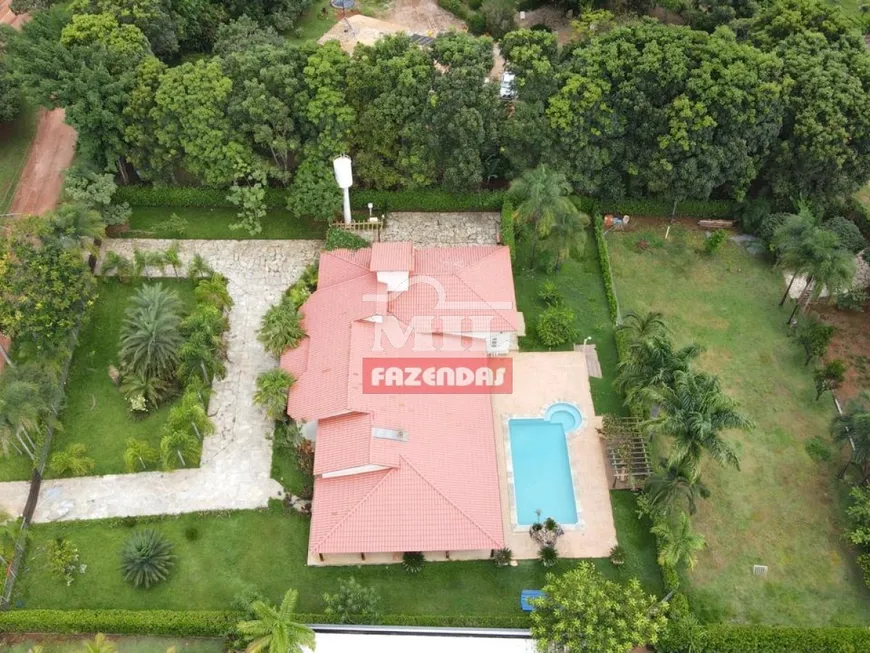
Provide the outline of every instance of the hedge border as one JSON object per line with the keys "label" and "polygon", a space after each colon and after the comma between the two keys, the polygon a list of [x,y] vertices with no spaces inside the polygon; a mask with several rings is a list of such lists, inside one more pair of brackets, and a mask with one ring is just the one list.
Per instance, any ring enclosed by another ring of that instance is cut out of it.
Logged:
{"label": "hedge border", "polygon": [[[110,610],[16,610],[0,613],[0,633],[23,632],[44,632],[76,634],[102,632],[114,634],[225,637],[232,633],[236,624],[244,618],[243,613],[230,611]],[[387,615],[379,618],[378,625],[446,627],[516,628],[528,628],[530,624],[529,616]],[[294,616],[299,622],[310,624],[324,624],[339,623],[335,615],[301,613]]]}
{"label": "hedge border", "polygon": [[870,628],[819,628],[753,625],[714,624],[688,629],[678,637],[671,631],[665,642],[660,642],[656,649],[665,653],[684,653],[688,651],[695,653],[792,653],[798,651],[802,653],[857,653],[870,650]]}
{"label": "hedge border", "polygon": [[593,217],[593,232],[596,243],[599,262],[601,269],[607,302],[612,322],[617,325],[619,317],[619,312],[618,301],[615,292],[612,276],[609,253],[604,237],[603,226],[603,219],[600,214]]}

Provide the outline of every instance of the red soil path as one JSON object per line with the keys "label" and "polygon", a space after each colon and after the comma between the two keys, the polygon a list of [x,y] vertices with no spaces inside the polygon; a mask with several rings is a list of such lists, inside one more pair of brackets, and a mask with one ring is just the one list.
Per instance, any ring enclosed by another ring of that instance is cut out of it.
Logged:
{"label": "red soil path", "polygon": [[[28,156],[9,209],[9,213],[18,214],[41,214],[56,207],[61,192],[64,170],[70,166],[74,156],[77,136],[75,130],[64,122],[64,109],[58,109],[51,111],[42,111],[34,140],[29,149]],[[11,12],[9,5],[12,0],[0,0],[0,23],[7,24],[18,30],[29,18],[28,14],[17,15]]]}

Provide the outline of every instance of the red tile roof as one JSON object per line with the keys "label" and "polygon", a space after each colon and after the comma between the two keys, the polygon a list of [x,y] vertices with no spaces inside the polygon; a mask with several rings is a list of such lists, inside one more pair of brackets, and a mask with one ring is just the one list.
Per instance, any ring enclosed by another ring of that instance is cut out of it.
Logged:
{"label": "red tile roof", "polygon": [[369,270],[374,272],[383,271],[410,271],[414,270],[414,248],[412,242],[379,242],[373,244],[371,248],[371,258],[369,266]]}
{"label": "red tile roof", "polygon": [[[503,547],[502,520],[491,404],[488,394],[367,394],[362,391],[362,359],[371,357],[432,356],[486,357],[485,341],[443,332],[468,331],[477,317],[495,330],[513,331],[522,321],[513,304],[514,292],[508,248],[496,247],[429,248],[414,251],[410,243],[385,250],[335,251],[321,255],[318,288],[301,309],[308,336],[298,348],[282,355],[281,366],[298,378],[288,397],[288,413],[296,419],[317,420],[314,499],[309,549],[311,553],[358,553],[489,549]],[[377,329],[392,327],[402,332],[418,315],[432,315],[433,351],[416,351],[414,337],[393,342],[383,337],[381,350],[375,350]],[[407,252],[414,257],[409,289],[389,296],[371,268],[396,264],[397,251],[407,263]],[[402,440],[390,439],[385,430],[402,432]],[[360,468],[368,471],[337,476],[330,475]],[[444,291],[434,292],[431,279],[436,280]]]}

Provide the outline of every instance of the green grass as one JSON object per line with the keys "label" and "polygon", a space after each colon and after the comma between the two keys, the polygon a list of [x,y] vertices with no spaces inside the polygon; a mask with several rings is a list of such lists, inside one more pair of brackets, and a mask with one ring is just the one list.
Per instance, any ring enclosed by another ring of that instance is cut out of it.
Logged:
{"label": "green grass", "polygon": [[[451,615],[519,615],[518,597],[521,589],[542,587],[546,573],[537,562],[521,562],[517,568],[498,569],[489,561],[428,563],[420,575],[408,575],[400,565],[319,568],[306,566],[309,519],[287,512],[276,502],[268,510],[213,514],[195,514],[151,520],[174,544],[178,559],[169,581],[145,591],[135,589],[123,580],[118,569],[118,552],[133,530],[119,520],[34,524],[25,573],[18,583],[14,604],[26,608],[182,609],[230,609],[234,596],[249,585],[257,586],[271,601],[277,601],[290,586],[300,590],[300,612],[321,612],[324,608],[322,594],[336,590],[338,579],[352,576],[362,583],[375,588],[382,598],[382,614]],[[594,562],[609,577],[617,579],[637,575],[649,591],[661,592],[661,584],[648,531],[636,518],[635,496],[625,491],[612,493],[618,535],[629,557],[625,567],[616,570],[607,559]],[[49,576],[46,565],[45,543],[61,535],[76,544],[88,571],[70,586]],[[185,528],[196,528],[199,536],[192,542],[185,538]],[[553,571],[569,569],[575,563],[563,559]]]}
{"label": "green grass", "polygon": [[[784,286],[781,274],[730,242],[715,258],[699,253],[703,235],[673,228],[668,242],[663,241],[664,226],[642,233],[612,233],[607,236],[621,310],[661,310],[680,345],[693,340],[705,348],[697,367],[718,375],[726,392],[740,402],[743,411],[758,424],[753,432],[725,434],[737,447],[741,462],[740,472],[705,463],[702,471],[713,497],[701,503],[693,524],[706,537],[707,548],[700,553],[697,569],[687,575],[687,592],[691,603],[704,619],[796,625],[870,624],[870,597],[844,539],[835,462],[817,463],[806,452],[805,443],[816,435],[826,436],[833,410],[829,396],[816,403],[811,370],[804,367],[800,348],[786,336],[784,325],[790,308],[776,307]],[[769,576],[763,580],[752,575],[753,564],[768,564]],[[641,238],[650,244],[646,252],[636,247]]]}
{"label": "green grass", "polygon": [[[318,40],[338,22],[341,12],[330,6],[329,0],[316,0],[312,6],[304,12],[297,23],[295,28],[282,33],[290,43],[303,43]],[[383,13],[387,4],[386,0],[357,0],[357,6],[362,14],[372,17],[380,17]],[[322,17],[322,11],[325,7],[327,12],[326,17]]]}
{"label": "green grass", "polygon": [[[188,239],[221,239],[236,240],[252,238],[245,229],[233,230],[228,227],[237,220],[235,208],[178,208],[156,207],[134,207],[130,222],[130,232],[121,235],[125,237],[166,237],[154,232],[156,225],[167,220],[174,213],[188,222],[185,232],[178,237]],[[326,224],[302,220],[293,217],[286,210],[269,210],[262,221],[263,231],[253,238],[276,240],[281,239],[324,239]]]}
{"label": "green grass", "polygon": [[6,213],[10,204],[21,172],[24,165],[28,150],[34,136],[38,122],[38,112],[34,109],[25,105],[17,118],[7,123],[0,124],[0,214]]}
{"label": "green grass", "polygon": [[[590,335],[590,343],[596,346],[603,373],[603,379],[590,379],[594,405],[597,414],[623,414],[622,400],[612,388],[613,375],[617,362],[616,348],[593,237],[590,231],[582,254],[566,262],[559,272],[532,271],[526,270],[529,252],[526,243],[519,243],[514,269],[516,295],[519,310],[524,314],[527,335],[520,339],[520,350],[525,351],[545,351],[549,349],[536,340],[535,327],[539,314],[546,307],[537,297],[543,282],[549,280],[554,281],[564,297],[565,302],[574,312],[578,344]],[[569,350],[573,347],[572,343],[558,349]]]}
{"label": "green grass", "polygon": [[[171,647],[175,647],[176,653],[223,653],[225,643],[219,639],[192,638],[188,639],[177,639],[158,637],[125,637],[111,636],[107,638],[116,646],[121,653],[164,653]],[[80,653],[85,642],[93,640],[88,636],[58,636],[48,635],[36,637],[29,635],[21,637],[6,636],[6,641],[0,634],[0,646],[8,653],[27,653],[33,646],[42,645],[44,653]]]}
{"label": "green grass", "polygon": [[[108,365],[118,365],[117,353],[120,330],[128,300],[133,296],[143,281],[123,284],[111,278],[98,281],[99,296],[81,333],[78,345],[74,354],[66,387],[66,403],[61,415],[61,428],[56,430],[52,450],[57,451],[72,443],[84,443],[96,464],[94,475],[124,473],[123,455],[126,438],[138,438],[158,446],[162,428],[172,402],[142,419],[131,418],[123,397],[108,375]],[[29,460],[22,456],[14,456],[0,461],[0,481],[29,479],[32,467]],[[191,309],[194,302],[192,285],[186,280],[163,279],[160,283],[177,291],[185,306]],[[48,469],[45,476],[52,477]]]}

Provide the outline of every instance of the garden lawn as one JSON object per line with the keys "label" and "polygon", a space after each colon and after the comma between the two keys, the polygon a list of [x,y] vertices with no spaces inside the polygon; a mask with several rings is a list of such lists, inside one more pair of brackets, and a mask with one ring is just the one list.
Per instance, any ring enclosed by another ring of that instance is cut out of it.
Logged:
{"label": "garden lawn", "polygon": [[7,210],[11,201],[31,143],[37,128],[39,113],[26,104],[17,118],[9,122],[0,124],[0,214],[4,214]]}
{"label": "garden lawn", "polygon": [[[167,417],[171,402],[142,419],[132,419],[123,396],[108,376],[108,366],[118,364],[118,344],[120,331],[128,301],[143,283],[159,283],[154,281],[140,281],[123,284],[114,279],[101,279],[98,283],[99,296],[83,329],[72,362],[67,387],[66,404],[61,416],[62,428],[55,433],[52,451],[57,451],[72,443],[84,443],[87,447],[89,456],[96,460],[95,475],[124,473],[123,455],[126,439],[133,438],[145,440],[158,447],[161,435],[161,429]],[[163,279],[158,282],[177,291],[187,310],[193,309],[194,301],[192,285],[188,280]]]}
{"label": "garden lawn", "polygon": [[[785,322],[792,306],[776,307],[784,288],[783,276],[765,260],[751,256],[742,248],[728,241],[716,257],[699,253],[704,233],[673,228],[668,242],[662,239],[666,225],[638,233],[611,233],[607,237],[621,310],[661,311],[680,345],[694,340],[705,348],[696,366],[719,376],[724,389],[758,425],[751,433],[725,433],[738,449],[741,470],[725,469],[706,461],[702,474],[713,495],[701,503],[693,524],[706,538],[707,548],[699,553],[697,569],[687,575],[686,591],[693,607],[706,619],[798,625],[870,625],[870,594],[863,584],[851,551],[844,543],[835,463],[817,463],[806,453],[805,442],[816,435],[825,437],[834,412],[829,394],[816,402],[811,368],[803,367],[803,351],[786,336]],[[753,564],[768,565],[769,573],[764,579],[752,575]],[[646,252],[637,246],[646,240]]]}
{"label": "garden lawn", "polygon": [[[174,647],[176,653],[223,653],[225,643],[220,639],[193,638],[187,639],[178,639],[159,637],[127,637],[109,636],[108,638],[121,653],[165,653],[170,647]],[[28,635],[22,636],[0,635],[0,644],[7,653],[28,653],[37,645],[41,646],[44,653],[81,653],[83,644],[93,640],[92,636],[62,636],[48,635],[39,637]]]}
{"label": "garden lawn", "polygon": [[[603,379],[590,378],[591,388],[596,414],[623,414],[622,400],[612,387],[617,361],[617,356],[612,326],[593,237],[590,230],[582,254],[566,261],[559,272],[531,271],[527,269],[529,251],[526,243],[519,243],[514,269],[514,277],[518,308],[524,315],[527,335],[520,339],[520,351],[548,351],[547,347],[538,341],[534,332],[539,315],[547,306],[537,297],[542,285],[547,280],[554,281],[562,294],[566,305],[574,311],[576,332],[576,342],[581,344],[588,335],[591,343],[596,346],[603,373]],[[569,343],[557,349],[570,351],[575,343]]]}
{"label": "garden lawn", "polygon": [[164,238],[169,237],[155,229],[161,222],[165,222],[173,213],[186,220],[188,224],[183,234],[172,237],[188,239],[220,239],[235,240],[256,238],[273,240],[288,239],[324,239],[326,224],[293,218],[287,210],[269,210],[262,220],[263,232],[253,237],[244,229],[233,230],[228,226],[237,221],[237,210],[233,208],[186,208],[164,207],[134,207],[130,222],[130,231],[123,233],[120,237],[155,238]]}
{"label": "garden lawn", "polygon": [[[174,543],[178,561],[168,581],[148,590],[137,590],[123,580],[118,568],[118,551],[134,529],[135,520],[110,520],[33,525],[25,575],[19,580],[13,604],[25,608],[186,609],[231,609],[234,597],[246,587],[256,586],[272,601],[278,602],[289,587],[299,589],[299,612],[323,612],[323,593],[335,591],[338,579],[353,577],[363,584],[374,587],[382,598],[380,613],[410,615],[520,615],[519,596],[521,589],[542,587],[547,572],[536,562],[522,562],[515,568],[497,569],[491,561],[428,563],[419,575],[408,575],[400,565],[319,568],[305,566],[310,521],[274,503],[268,510],[216,514],[195,514],[138,521],[138,526],[150,522]],[[627,564],[618,570],[606,559],[594,563],[611,578],[639,577],[649,591],[661,592],[661,583],[648,531],[636,518],[635,496],[625,491],[613,493],[617,532],[627,554]],[[69,586],[47,573],[45,543],[61,535],[77,546],[87,571]],[[572,568],[574,561],[560,561],[554,572]]]}

